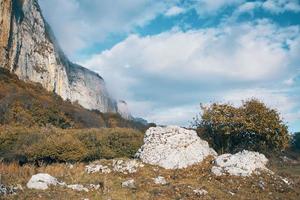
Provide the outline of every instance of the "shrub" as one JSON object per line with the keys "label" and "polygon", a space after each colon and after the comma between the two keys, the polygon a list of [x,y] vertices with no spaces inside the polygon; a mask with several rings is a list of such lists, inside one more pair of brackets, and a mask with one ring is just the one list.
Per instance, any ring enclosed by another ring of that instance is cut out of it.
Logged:
{"label": "shrub", "polygon": [[63,162],[86,161],[90,161],[98,159],[107,158],[105,159],[124,157],[132,158],[143,142],[143,134],[137,130],[124,128],[113,128],[91,129],[73,129],[43,128],[7,127],[0,127],[0,160],[9,161],[17,160],[25,158],[30,162],[43,161],[47,163],[50,162]]}
{"label": "shrub", "polygon": [[198,130],[198,134],[208,140],[211,145],[220,153],[229,152],[234,152],[245,149],[263,152],[283,150],[288,146],[289,140],[289,136],[287,127],[281,119],[279,114],[276,110],[269,108],[263,103],[255,99],[247,100],[239,107],[235,107],[229,104],[217,104],[215,103],[206,107],[201,105],[202,111],[201,119],[197,118],[193,121]]}
{"label": "shrub", "polygon": [[297,151],[300,151],[300,132],[296,132],[298,133],[294,133],[292,141],[292,148]]}
{"label": "shrub", "polygon": [[50,162],[56,161],[61,162],[67,162],[65,161],[71,162],[84,160],[86,156],[88,151],[82,142],[75,137],[70,134],[59,133],[57,134],[53,134],[48,137],[44,141],[40,141],[37,143],[32,145],[26,152],[29,161],[44,160]]}

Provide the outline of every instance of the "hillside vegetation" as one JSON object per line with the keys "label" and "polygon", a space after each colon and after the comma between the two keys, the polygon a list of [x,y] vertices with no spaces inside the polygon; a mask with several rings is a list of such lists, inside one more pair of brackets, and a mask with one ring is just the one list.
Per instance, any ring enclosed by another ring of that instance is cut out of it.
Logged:
{"label": "hillside vegetation", "polygon": [[30,83],[19,80],[17,76],[10,73],[6,70],[0,67],[0,125],[8,125],[17,126],[19,125],[29,127],[40,126],[38,127],[52,126],[65,129],[66,128],[89,128],[112,127],[128,127],[142,129],[146,128],[143,124],[123,119],[119,114],[111,113],[106,113],[106,114],[96,111],[87,110],[78,104],[75,104],[68,101],[65,101],[55,93],[46,91],[40,84]]}
{"label": "hillside vegetation", "polygon": [[132,158],[143,143],[143,134],[137,130],[124,128],[111,128],[89,129],[70,129],[46,128],[37,128],[9,127],[4,126],[0,128],[0,159],[6,161],[19,161],[20,164],[24,164],[28,162],[39,165],[43,163],[47,164],[55,162],[65,162],[88,161],[99,159],[107,159],[125,157]]}

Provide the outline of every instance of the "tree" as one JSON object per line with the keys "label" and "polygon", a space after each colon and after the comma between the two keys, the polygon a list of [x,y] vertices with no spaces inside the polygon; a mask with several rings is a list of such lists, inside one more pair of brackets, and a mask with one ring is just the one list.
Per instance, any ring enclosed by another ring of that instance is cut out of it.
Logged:
{"label": "tree", "polygon": [[244,149],[252,150],[261,152],[283,150],[288,146],[290,140],[287,127],[283,122],[277,110],[269,108],[262,102],[255,99],[244,101],[240,107],[235,107],[230,104],[219,104],[215,103],[208,106],[201,105],[202,113],[201,118],[195,118],[194,123],[200,136],[209,141],[209,142],[215,149],[221,153],[228,152],[235,152]]}

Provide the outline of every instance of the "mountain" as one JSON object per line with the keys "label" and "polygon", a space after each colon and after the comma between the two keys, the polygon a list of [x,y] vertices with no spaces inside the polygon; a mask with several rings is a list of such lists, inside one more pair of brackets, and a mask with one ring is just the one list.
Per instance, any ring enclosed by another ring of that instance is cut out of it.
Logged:
{"label": "mountain", "polygon": [[72,102],[76,102],[87,109],[94,110],[98,110],[101,112],[110,112],[114,113],[118,110],[116,101],[110,97],[105,85],[103,78],[97,74],[83,67],[73,63],[67,58],[59,46],[51,29],[45,20],[43,16],[37,0],[0,0],[0,67],[4,68],[17,75],[21,80],[39,83],[48,91],[54,92],[60,96],[65,100],[69,100]]}
{"label": "mountain", "polygon": [[127,120],[121,117],[121,115],[117,113],[104,113],[94,110],[87,110],[80,105],[69,101],[65,101],[59,96],[52,92],[50,92],[45,89],[38,83],[34,83],[29,81],[25,82],[19,79],[16,75],[11,73],[6,69],[0,67],[0,126],[3,125],[29,127],[43,127],[52,126],[60,128],[89,128],[112,127],[125,127],[143,130],[145,129],[147,125],[131,120]]}

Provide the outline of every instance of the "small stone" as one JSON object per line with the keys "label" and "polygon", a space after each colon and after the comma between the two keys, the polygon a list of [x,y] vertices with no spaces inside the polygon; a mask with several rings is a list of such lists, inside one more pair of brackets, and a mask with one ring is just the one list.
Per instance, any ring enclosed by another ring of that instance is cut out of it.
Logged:
{"label": "small stone", "polygon": [[8,195],[12,195],[16,194],[17,190],[17,189],[13,187],[9,187],[2,184],[0,184],[0,197],[3,196]]}
{"label": "small stone", "polygon": [[73,184],[71,185],[67,185],[67,188],[69,188],[73,190],[80,191],[90,192],[89,191],[89,190],[82,185],[80,184]]}
{"label": "small stone", "polygon": [[111,172],[111,169],[108,168],[108,166],[104,166],[99,164],[89,164],[91,165],[87,165],[85,168],[86,172],[90,174],[90,173],[94,173],[99,172],[105,174],[107,174]]}
{"label": "small stone", "polygon": [[164,177],[160,176],[157,177],[153,179],[155,184],[164,185],[168,184],[167,183],[166,179]]}
{"label": "small stone", "polygon": [[206,190],[202,189],[196,189],[192,191],[198,196],[203,196],[208,194],[208,192]]}
{"label": "small stone", "polygon": [[113,170],[117,172],[120,172],[124,174],[129,174],[137,172],[137,169],[141,167],[144,167],[144,164],[143,164],[137,160],[133,159],[129,160],[124,160],[120,159],[118,160],[113,160]]}
{"label": "small stone", "polygon": [[128,188],[133,189],[137,187],[135,187],[135,183],[134,179],[129,179],[129,180],[122,182],[122,187],[124,188]]}
{"label": "small stone", "polygon": [[100,184],[94,185],[96,184],[90,184],[89,187],[91,190],[98,190],[100,188]]}
{"label": "small stone", "polygon": [[261,190],[265,190],[265,184],[261,179],[258,184],[258,186]]}

